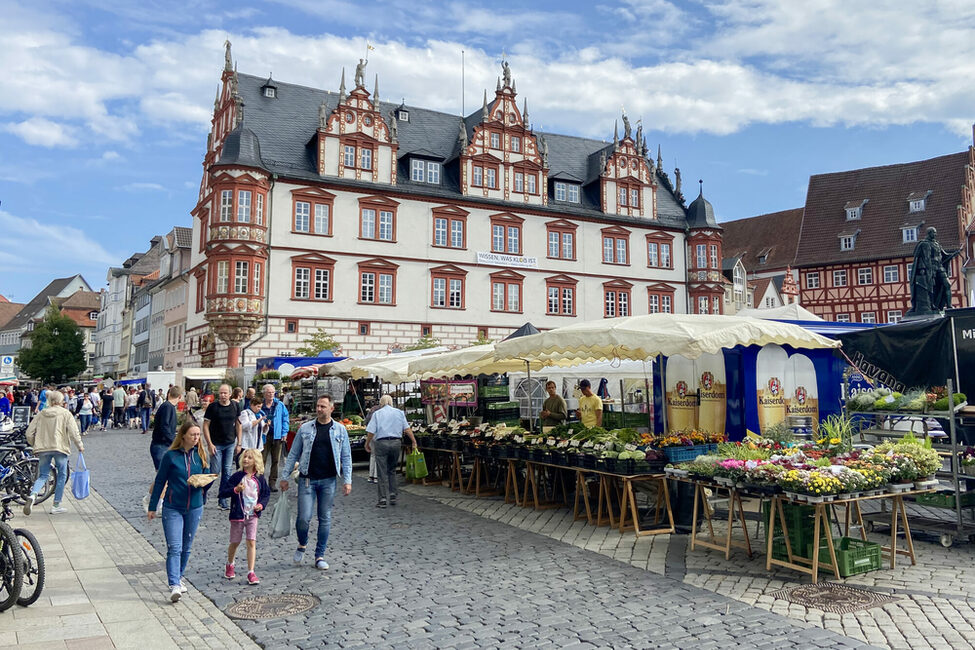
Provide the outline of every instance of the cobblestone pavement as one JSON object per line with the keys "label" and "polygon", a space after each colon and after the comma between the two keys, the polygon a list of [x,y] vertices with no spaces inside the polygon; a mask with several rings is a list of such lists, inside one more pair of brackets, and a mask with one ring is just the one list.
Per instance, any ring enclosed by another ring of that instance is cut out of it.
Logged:
{"label": "cobblestone pavement", "polygon": [[[783,568],[765,569],[764,531],[757,533],[757,512],[749,524],[754,557],[750,560],[743,550],[733,550],[729,561],[724,560],[723,552],[701,549],[690,551],[688,535],[660,535],[636,539],[632,533],[620,535],[617,531],[573,521],[572,512],[566,509],[536,511],[505,503],[501,497],[476,499],[438,486],[409,485],[404,489],[458,509],[564,542],[732,599],[740,603],[771,611],[793,620],[825,629],[881,647],[897,649],[944,648],[975,648],[975,591],[975,546],[962,540],[949,549],[943,548],[934,537],[915,536],[916,566],[910,566],[910,559],[899,555],[896,568],[891,570],[886,557],[883,569],[837,581],[898,597],[894,603],[842,615],[808,608],[771,596],[775,590],[809,583],[809,577]],[[871,541],[889,544],[889,535],[869,534]],[[715,520],[715,532],[720,538],[727,529]],[[821,579],[837,582],[830,573],[820,571]]]}
{"label": "cobblestone pavement", "polygon": [[[228,532],[227,515],[210,504],[206,509],[187,574],[188,580],[221,610],[241,598],[258,594],[303,593],[319,596],[323,604],[307,613],[284,619],[237,622],[260,646],[314,648],[329,644],[344,648],[409,647],[426,648],[583,648],[590,647],[689,648],[755,648],[866,647],[863,641],[767,610],[647,569],[648,561],[633,567],[633,554],[608,557],[596,540],[605,530],[586,527],[592,544],[566,543],[527,529],[533,526],[544,533],[546,523],[530,523],[528,510],[513,511],[505,523],[436,502],[446,491],[430,487],[432,499],[404,490],[398,506],[377,511],[375,488],[357,476],[351,497],[337,499],[327,557],[332,567],[324,573],[312,568],[308,557],[300,568],[290,564],[296,538],[270,540],[265,526],[259,534],[257,571],[262,583],[255,587],[222,578]],[[160,525],[146,522],[139,503],[151,479],[147,437],[127,432],[100,433],[85,442],[93,487],[160,551],[164,544]],[[581,538],[580,525],[567,525]],[[641,539],[640,548],[655,542]]]}

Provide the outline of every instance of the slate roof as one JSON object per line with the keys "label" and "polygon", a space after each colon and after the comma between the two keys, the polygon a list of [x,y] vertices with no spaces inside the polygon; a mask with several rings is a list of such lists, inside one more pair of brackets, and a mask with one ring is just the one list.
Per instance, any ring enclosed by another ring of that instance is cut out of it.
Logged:
{"label": "slate roof", "polygon": [[[319,106],[323,101],[330,113],[338,105],[338,93],[277,81],[276,98],[264,97],[261,90],[267,79],[238,73],[238,89],[244,104],[244,120],[226,140],[218,164],[248,161],[253,165],[296,180],[320,180],[314,161],[313,137],[318,127]],[[388,120],[391,112],[402,106],[409,111],[409,121],[397,122],[399,157],[397,190],[446,200],[460,198],[458,137],[461,117],[433,110],[380,101],[380,110]],[[545,138],[549,149],[549,164],[552,175],[584,181],[579,204],[552,201],[548,207],[532,206],[533,210],[550,211],[559,216],[579,215],[647,226],[647,220],[606,214],[599,209],[598,183],[593,183],[598,177],[599,152],[613,147],[609,143],[589,139],[534,131]],[[404,154],[421,151],[446,161],[440,186],[412,182]],[[685,210],[662,183],[657,192],[658,224],[665,226],[683,228],[686,224]],[[330,182],[370,192],[376,192],[376,184],[346,179],[328,178]],[[463,197],[468,201],[491,205],[500,210],[511,210],[515,203],[472,197]],[[481,122],[482,106],[463,119],[469,140],[476,124]]]}
{"label": "slate roof", "polygon": [[[723,222],[723,237],[722,250],[725,259],[741,256],[746,270],[750,273],[766,270],[783,269],[792,264],[798,248],[800,227],[802,222],[803,208],[796,208],[733,221]],[[760,253],[769,248],[765,265],[760,265],[758,260]]]}
{"label": "slate roof", "polygon": [[30,301],[20,309],[18,313],[9,320],[3,327],[4,330],[22,329],[33,319],[35,315],[47,305],[49,298],[55,296],[59,293],[79,275],[75,275],[65,278],[60,278],[53,280]]}
{"label": "slate roof", "polygon": [[715,218],[712,204],[708,200],[703,197],[703,188],[699,195],[687,208],[687,220],[689,228],[708,228],[721,229]]}
{"label": "slate roof", "polygon": [[[900,226],[906,223],[920,225],[918,237],[923,238],[926,227],[937,227],[939,240],[946,249],[959,247],[963,236],[958,226],[957,206],[962,203],[961,191],[965,183],[965,172],[970,153],[966,151],[920,161],[810,176],[798,250],[794,261],[797,267],[892,258],[912,255],[915,242],[904,243]],[[849,202],[867,199],[859,220],[847,221],[844,208]],[[853,251],[840,251],[839,238],[840,232],[859,230]],[[919,198],[927,197],[925,211],[913,214],[909,213],[908,199],[912,196]]]}

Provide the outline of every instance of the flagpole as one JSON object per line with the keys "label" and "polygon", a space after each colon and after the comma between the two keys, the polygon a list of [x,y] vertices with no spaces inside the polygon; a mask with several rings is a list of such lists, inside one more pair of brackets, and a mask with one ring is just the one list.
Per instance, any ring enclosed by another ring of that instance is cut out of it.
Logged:
{"label": "flagpole", "polygon": [[462,48],[462,111],[461,115],[463,118],[466,114],[465,95],[465,52]]}

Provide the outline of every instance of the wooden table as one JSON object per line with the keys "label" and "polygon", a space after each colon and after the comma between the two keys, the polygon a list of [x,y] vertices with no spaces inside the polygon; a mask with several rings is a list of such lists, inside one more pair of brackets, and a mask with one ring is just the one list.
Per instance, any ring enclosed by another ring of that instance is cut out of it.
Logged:
{"label": "wooden table", "polygon": [[[694,496],[692,526],[690,541],[690,547],[693,551],[696,546],[700,546],[724,552],[726,560],[730,558],[731,548],[743,548],[747,553],[750,560],[752,556],[752,551],[740,493],[735,487],[716,484],[708,484],[697,481],[690,481],[694,486]],[[712,520],[712,512],[707,502],[706,489],[715,490],[724,490],[728,492],[728,526],[723,543],[719,544],[714,532]],[[697,531],[698,514],[703,506],[709,532],[709,541],[698,538]],[[743,533],[744,541],[738,541],[733,538],[736,516]]]}
{"label": "wooden table", "polygon": [[[861,538],[866,541],[866,533],[862,526],[862,516],[859,505],[862,501],[886,499],[892,499],[890,546],[882,546],[882,551],[890,556],[890,568],[895,568],[897,555],[904,555],[910,558],[912,566],[917,563],[903,497],[934,491],[930,489],[847,498],[812,504],[792,500],[781,494],[773,496],[769,515],[766,564],[769,571],[773,565],[779,566],[810,574],[813,583],[818,582],[820,566],[831,569],[836,579],[840,579],[828,510],[835,506],[847,507],[845,532],[849,535],[851,512],[855,510],[861,529]],[[815,506],[812,559],[802,558],[793,554],[783,507],[784,502]],[[772,551],[776,518],[783,531],[788,560],[773,559]],[[829,555],[829,563],[820,561],[820,542],[824,535]],[[897,536],[899,522],[903,526],[906,548],[897,548]]]}
{"label": "wooden table", "polygon": [[[648,474],[645,475],[622,476],[623,486],[623,494],[619,527],[621,533],[632,529],[636,536],[653,535],[665,533],[674,533],[675,525],[671,506],[667,476],[663,474]],[[658,527],[647,530],[641,530],[638,509],[636,503],[633,485],[642,483],[655,483],[658,490],[655,509],[654,525],[659,524],[662,516],[661,508],[662,504],[665,512],[669,526]],[[628,515],[632,517],[632,524],[626,524]]]}

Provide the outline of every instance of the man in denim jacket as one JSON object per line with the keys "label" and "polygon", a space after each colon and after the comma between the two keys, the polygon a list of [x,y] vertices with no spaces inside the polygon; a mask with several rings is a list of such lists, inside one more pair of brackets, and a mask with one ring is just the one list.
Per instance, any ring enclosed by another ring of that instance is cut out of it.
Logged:
{"label": "man in denim jacket", "polygon": [[[331,521],[331,513],[338,477],[342,478],[344,495],[350,494],[352,475],[351,450],[347,431],[343,425],[330,417],[334,408],[331,397],[324,395],[318,398],[316,406],[317,419],[304,423],[299,429],[283,468],[284,476],[290,475],[297,462],[299,467],[298,490],[298,513],[296,523],[298,546],[293,559],[296,564],[302,561],[307,543],[313,504],[317,501],[318,526],[315,553],[315,567],[323,571],[329,567],[324,557]],[[281,479],[281,490],[288,490],[288,479]]]}

